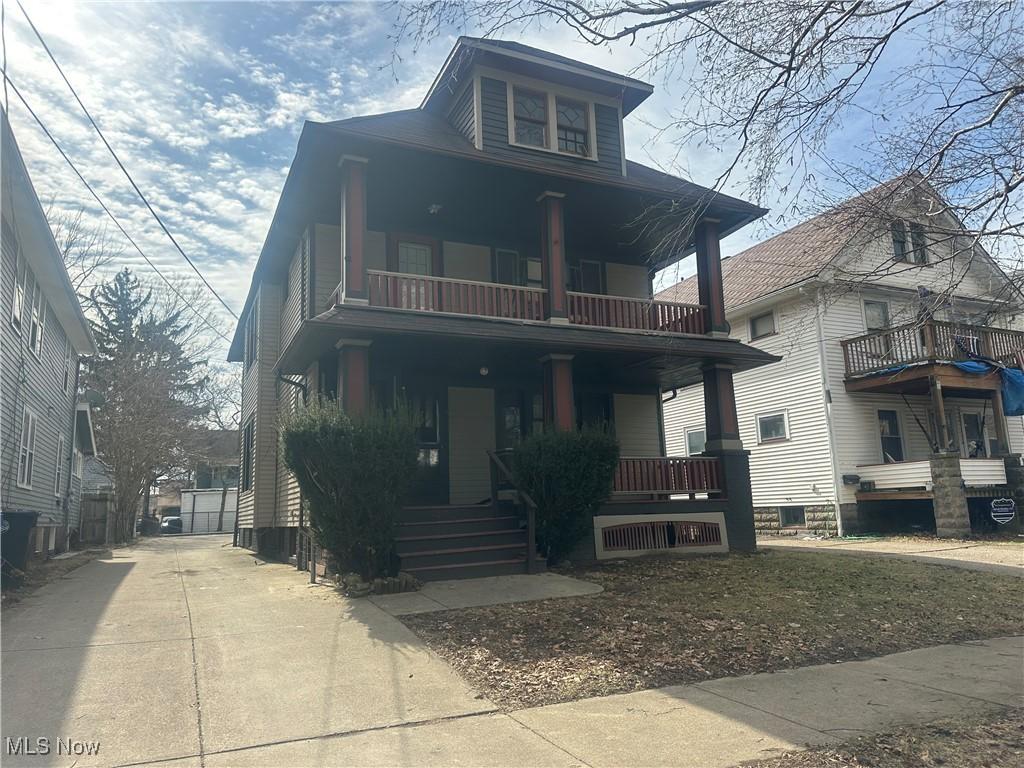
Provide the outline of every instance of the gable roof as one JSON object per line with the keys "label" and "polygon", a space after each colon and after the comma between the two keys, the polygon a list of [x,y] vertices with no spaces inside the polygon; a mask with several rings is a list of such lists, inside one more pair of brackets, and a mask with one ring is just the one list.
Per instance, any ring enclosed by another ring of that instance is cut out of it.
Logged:
{"label": "gable roof", "polygon": [[[818,277],[836,260],[848,244],[871,227],[874,221],[882,220],[903,205],[908,197],[921,194],[933,198],[940,196],[919,174],[907,174],[881,183],[863,193],[851,197],[828,210],[722,261],[723,290],[726,308],[731,309],[765,297],[776,292]],[[697,279],[695,274],[659,293],[659,299],[684,303],[698,303]],[[978,246],[983,262],[1008,281],[1006,274],[985,251]]]}

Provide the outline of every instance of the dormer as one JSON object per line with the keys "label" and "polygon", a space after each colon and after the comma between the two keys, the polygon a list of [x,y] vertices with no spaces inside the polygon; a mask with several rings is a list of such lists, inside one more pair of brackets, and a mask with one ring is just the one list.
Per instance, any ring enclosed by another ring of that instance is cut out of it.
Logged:
{"label": "dormer", "polygon": [[480,151],[541,166],[578,167],[594,172],[626,177],[622,119],[653,93],[652,85],[532,47],[511,42],[462,37],[453,49],[423,101],[421,108],[444,117]]}

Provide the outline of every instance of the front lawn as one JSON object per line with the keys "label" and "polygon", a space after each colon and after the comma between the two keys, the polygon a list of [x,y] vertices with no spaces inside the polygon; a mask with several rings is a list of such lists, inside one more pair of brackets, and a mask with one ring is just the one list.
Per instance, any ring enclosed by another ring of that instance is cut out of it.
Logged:
{"label": "front lawn", "polygon": [[504,708],[513,709],[721,677],[866,657],[956,641],[1024,633],[1024,582],[1018,578],[905,561],[776,551],[749,556],[639,559],[568,569],[565,574],[600,584],[605,592],[591,596],[403,616],[404,621],[479,690]]}

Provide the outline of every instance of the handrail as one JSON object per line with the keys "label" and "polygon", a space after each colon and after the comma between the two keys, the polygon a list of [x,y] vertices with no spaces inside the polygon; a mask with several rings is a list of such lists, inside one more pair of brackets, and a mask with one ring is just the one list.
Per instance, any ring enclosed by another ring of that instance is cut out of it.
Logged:
{"label": "handrail", "polygon": [[526,507],[527,515],[527,573],[533,573],[535,569],[536,545],[536,526],[535,513],[538,505],[527,492],[517,487],[513,478],[511,471],[498,455],[498,451],[487,450],[490,463],[492,503],[496,508],[498,504],[498,481],[495,470],[499,471]]}
{"label": "handrail", "polygon": [[572,324],[633,330],[695,334],[699,335],[705,333],[704,320],[705,306],[661,301],[653,298],[610,295],[567,291],[568,319]]}
{"label": "handrail", "polygon": [[374,270],[367,270],[367,276],[369,305],[397,309],[532,321],[543,320],[545,289],[492,282]]}
{"label": "handrail", "polygon": [[697,494],[720,494],[724,492],[721,466],[717,456],[694,456],[688,457],[669,456],[665,457],[620,457],[614,476],[614,494],[686,494],[693,500]]}
{"label": "handrail", "polygon": [[577,291],[566,291],[576,296],[601,299],[626,300],[651,304],[657,304],[687,308],[698,309],[706,309],[705,305],[680,302],[667,301],[650,297],[625,296],[616,294],[600,294]]}
{"label": "handrail", "polygon": [[477,286],[489,286],[509,288],[541,294],[546,293],[546,289],[529,286],[523,286],[515,284],[502,283],[493,281],[472,280],[433,275],[425,275],[413,273],[403,273],[395,271],[379,270],[366,270],[367,275],[372,275],[419,279],[424,279]]}

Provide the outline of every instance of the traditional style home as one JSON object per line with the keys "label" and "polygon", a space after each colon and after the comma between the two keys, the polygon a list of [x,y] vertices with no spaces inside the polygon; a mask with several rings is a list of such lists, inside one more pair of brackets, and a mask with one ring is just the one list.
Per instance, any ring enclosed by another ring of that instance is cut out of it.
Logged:
{"label": "traditional style home", "polygon": [[34,516],[35,530],[29,543],[30,555],[42,557],[66,549],[79,524],[79,504],[83,457],[95,453],[89,407],[77,399],[79,357],[95,353],[94,341],[4,112],[0,109],[0,133],[2,137],[2,269],[0,273],[2,304],[0,375],[0,507],[4,516]]}
{"label": "traditional style home", "polygon": [[[755,517],[760,532],[814,531],[825,533],[925,529],[952,536],[1001,527],[992,519],[992,501],[1007,498],[1021,502],[1020,452],[1024,451],[1024,426],[1019,416],[1006,416],[1002,388],[1018,376],[1024,334],[1012,328],[1022,305],[1020,292],[997,265],[944,210],[938,195],[918,176],[887,183],[723,261],[726,312],[734,338],[779,356],[781,361],[735,377],[740,436],[749,448]],[[704,404],[700,389],[682,388],[665,407],[667,446],[684,455],[701,455],[705,445]],[[658,295],[660,300],[686,301],[697,297],[697,279],[691,278]]]}
{"label": "traditional style home", "polygon": [[[596,516],[588,556],[606,557],[660,549],[749,550],[754,544],[747,459],[737,436],[732,376],[776,358],[727,337],[720,280],[719,238],[763,215],[764,210],[626,159],[622,122],[653,90],[645,83],[540,50],[509,42],[460,38],[418,108],[327,123],[306,122],[228,356],[244,365],[238,527],[241,546],[302,558],[304,515],[297,487],[278,457],[278,416],[315,394],[337,397],[351,415],[378,404],[406,401],[417,414],[420,472],[398,539],[403,568],[427,579],[531,570],[530,526],[521,529],[501,487],[510,481],[500,452],[533,430],[608,423],[622,446],[614,499]],[[701,457],[670,457],[665,453],[661,393],[697,384],[707,392],[706,445]],[[695,252],[700,296],[688,304],[652,300],[652,273]]]}

